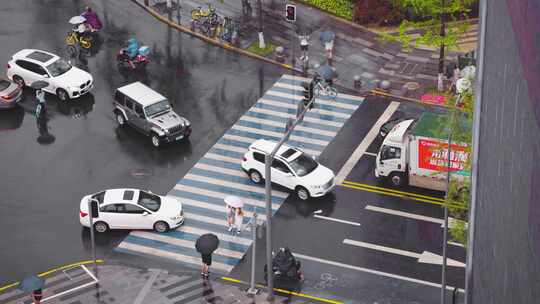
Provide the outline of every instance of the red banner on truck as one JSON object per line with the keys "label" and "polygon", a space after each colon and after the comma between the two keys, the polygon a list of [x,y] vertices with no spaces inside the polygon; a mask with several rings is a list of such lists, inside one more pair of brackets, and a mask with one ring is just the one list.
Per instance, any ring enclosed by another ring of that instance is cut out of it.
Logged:
{"label": "red banner on truck", "polygon": [[[448,163],[448,144],[436,140],[420,139],[418,141],[418,148],[419,158],[418,167],[424,169],[434,170],[436,171],[447,172]],[[467,160],[469,156],[469,152],[466,149],[466,145],[452,144],[450,152],[450,172],[463,171],[457,173],[468,175],[468,172],[464,171]]]}

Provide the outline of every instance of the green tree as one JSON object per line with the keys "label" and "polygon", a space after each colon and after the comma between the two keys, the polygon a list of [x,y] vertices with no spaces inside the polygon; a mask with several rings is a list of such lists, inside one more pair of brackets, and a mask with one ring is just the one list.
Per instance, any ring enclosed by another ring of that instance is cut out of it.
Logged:
{"label": "green tree", "polygon": [[443,90],[443,76],[444,68],[445,48],[451,49],[456,48],[460,37],[468,28],[468,23],[457,23],[448,21],[455,21],[459,18],[466,17],[470,11],[470,7],[478,1],[476,0],[391,0],[394,6],[405,10],[411,13],[414,20],[405,20],[400,24],[398,35],[382,34],[383,40],[401,43],[404,50],[410,50],[412,42],[414,38],[411,33],[411,30],[420,30],[420,35],[415,42],[415,46],[420,44],[429,46],[439,48],[438,87],[439,92]]}

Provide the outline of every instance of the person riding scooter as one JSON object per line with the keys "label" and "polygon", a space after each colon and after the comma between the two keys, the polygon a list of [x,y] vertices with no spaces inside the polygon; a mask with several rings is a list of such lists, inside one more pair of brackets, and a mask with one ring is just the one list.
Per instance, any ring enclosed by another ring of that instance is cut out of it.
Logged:
{"label": "person riding scooter", "polygon": [[117,61],[120,67],[129,67],[133,69],[140,67],[144,68],[144,66],[148,63],[149,47],[147,46],[143,46],[139,47],[139,42],[135,38],[131,38],[127,41],[127,45],[121,49],[117,56]]}
{"label": "person riding scooter", "polygon": [[89,30],[89,31],[93,33],[98,31],[102,29],[102,24],[97,14],[88,6],[87,5],[84,12],[80,15],[86,19],[86,23],[85,24]]}
{"label": "person riding scooter", "polygon": [[[303,274],[300,270],[301,265],[300,261],[296,260],[288,247],[282,248],[274,255],[272,262],[272,269],[275,282],[277,281],[283,283],[287,284],[287,282],[299,282],[303,281]],[[267,279],[267,268],[265,265],[265,279]]]}

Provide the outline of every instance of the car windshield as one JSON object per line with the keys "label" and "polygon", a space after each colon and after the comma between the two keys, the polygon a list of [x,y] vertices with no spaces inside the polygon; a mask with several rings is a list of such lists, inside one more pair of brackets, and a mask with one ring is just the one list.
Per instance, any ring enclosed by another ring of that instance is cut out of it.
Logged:
{"label": "car windshield", "polygon": [[48,71],[52,76],[52,77],[56,77],[61,75],[65,73],[71,69],[72,67],[69,63],[62,59],[57,60],[46,67]]}
{"label": "car windshield", "polygon": [[142,191],[140,191],[138,202],[139,205],[144,207],[154,212],[158,211],[160,208],[161,204],[161,200],[159,196]]}
{"label": "car windshield", "polygon": [[299,176],[304,176],[310,173],[316,169],[318,165],[319,164],[310,157],[311,156],[304,154],[306,153],[302,153],[302,154],[289,163],[289,164],[295,173]]}
{"label": "car windshield", "polygon": [[9,82],[5,80],[0,80],[0,91],[2,91],[6,89],[10,86],[10,82]]}
{"label": "car windshield", "polygon": [[152,116],[156,114],[169,111],[172,108],[167,100],[164,100],[145,107],[145,112],[148,117]]}

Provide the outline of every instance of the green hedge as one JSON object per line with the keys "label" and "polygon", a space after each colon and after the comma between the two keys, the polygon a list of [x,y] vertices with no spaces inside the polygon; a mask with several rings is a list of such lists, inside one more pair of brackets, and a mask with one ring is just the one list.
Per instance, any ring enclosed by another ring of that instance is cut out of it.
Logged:
{"label": "green hedge", "polygon": [[350,0],[299,0],[302,2],[312,5],[319,8],[319,9],[327,11],[338,16],[346,19],[351,21],[353,12],[351,7],[352,1]]}

